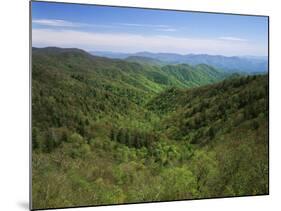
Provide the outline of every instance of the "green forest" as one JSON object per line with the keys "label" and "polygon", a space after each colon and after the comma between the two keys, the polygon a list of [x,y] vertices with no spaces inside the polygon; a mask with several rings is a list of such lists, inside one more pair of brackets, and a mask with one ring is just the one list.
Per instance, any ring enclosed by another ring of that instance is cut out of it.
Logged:
{"label": "green forest", "polygon": [[268,194],[269,189],[268,144],[268,73],[252,75],[237,73],[232,73],[203,64],[195,65],[182,64],[168,65],[146,59],[131,58],[127,60],[113,59],[94,56],[80,49],[50,48],[32,48],[32,205],[34,209],[128,203],[238,196],[259,195]]}

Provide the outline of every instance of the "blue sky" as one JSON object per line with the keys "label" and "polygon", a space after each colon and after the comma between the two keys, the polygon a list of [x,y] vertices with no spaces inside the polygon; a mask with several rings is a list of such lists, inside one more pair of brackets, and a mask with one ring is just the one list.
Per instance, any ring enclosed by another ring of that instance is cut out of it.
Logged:
{"label": "blue sky", "polygon": [[143,51],[158,52],[168,52],[184,54],[195,53],[195,54],[202,53],[217,55],[236,56],[252,55],[257,56],[267,56],[268,44],[267,18],[265,17],[232,15],[158,10],[126,8],[71,4],[39,2],[32,2],[32,45],[38,47],[54,46],[63,47],[75,47],[90,51],[103,51],[126,52],[130,53]]}

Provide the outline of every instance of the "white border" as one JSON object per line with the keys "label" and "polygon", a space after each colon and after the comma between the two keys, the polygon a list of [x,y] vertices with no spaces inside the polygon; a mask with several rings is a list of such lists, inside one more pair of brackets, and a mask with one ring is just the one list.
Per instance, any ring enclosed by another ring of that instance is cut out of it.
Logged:
{"label": "white border", "polygon": [[[0,22],[1,30],[1,60],[0,95],[1,99],[0,120],[1,135],[0,160],[1,164],[0,183],[0,197],[1,201],[0,206],[0,210],[28,210],[28,177],[29,150],[28,146],[29,134],[29,51],[28,53],[29,45],[29,2],[26,0],[9,0],[1,2]],[[178,210],[186,209],[191,210],[248,210],[262,211],[267,210],[276,210],[280,209],[280,205],[279,201],[281,187],[280,182],[281,178],[280,157],[281,143],[279,129],[280,131],[280,111],[281,107],[279,90],[281,90],[280,84],[281,78],[280,54],[281,50],[280,39],[281,39],[279,1],[273,0],[176,0],[90,0],[71,0],[71,2],[143,7],[154,8],[191,10],[200,11],[221,12],[245,14],[269,15],[271,27],[270,36],[270,139],[270,173],[270,196],[235,198],[203,200],[145,204],[87,208],[69,209],[67,210],[128,210],[135,209],[136,211],[145,209]]]}

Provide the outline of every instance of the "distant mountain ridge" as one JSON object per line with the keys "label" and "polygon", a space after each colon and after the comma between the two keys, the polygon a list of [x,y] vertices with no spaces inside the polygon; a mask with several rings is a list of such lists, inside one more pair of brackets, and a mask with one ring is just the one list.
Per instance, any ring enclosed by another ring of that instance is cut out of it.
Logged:
{"label": "distant mountain ridge", "polygon": [[240,56],[242,57],[234,56],[230,57],[219,55],[197,54],[188,54],[184,55],[172,53],[161,53],[141,52],[129,54],[129,53],[102,52],[96,52],[89,52],[93,55],[105,57],[110,58],[127,59],[133,57],[138,57],[154,59],[162,62],[165,64],[179,64],[183,63],[192,65],[205,64],[218,68],[222,69],[228,72],[244,72],[251,73],[268,72],[268,57],[246,56]]}
{"label": "distant mountain ridge", "polygon": [[167,63],[163,62],[160,60],[148,57],[138,56],[130,56],[126,58],[123,60],[130,62],[134,62],[143,64],[152,65],[159,65],[161,66],[166,64]]}
{"label": "distant mountain ridge", "polygon": [[[33,61],[34,75],[39,74],[45,76],[39,79],[45,80],[51,76],[53,77],[58,75],[64,78],[74,78],[74,81],[78,80],[87,81],[87,83],[95,84],[95,88],[109,90],[118,90],[118,95],[126,94],[130,91],[131,95],[143,96],[147,93],[157,93],[164,90],[168,87],[189,88],[208,84],[220,81],[231,75],[208,65],[199,65],[193,66],[186,64],[164,65],[151,65],[150,62],[160,62],[155,59],[149,59],[141,57],[134,57],[128,58],[129,61],[118,59],[112,59],[104,57],[96,56],[90,54],[85,51],[78,49],[68,49],[52,47],[48,47],[46,48],[33,48],[32,54],[33,56]],[[140,60],[143,62],[135,62],[135,60]],[[41,66],[45,66],[42,71]]]}

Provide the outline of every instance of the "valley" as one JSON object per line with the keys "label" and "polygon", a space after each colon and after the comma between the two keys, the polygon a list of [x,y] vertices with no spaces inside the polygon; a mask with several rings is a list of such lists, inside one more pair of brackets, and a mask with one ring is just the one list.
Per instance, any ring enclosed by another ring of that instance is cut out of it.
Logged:
{"label": "valley", "polygon": [[251,66],[251,72],[229,70],[202,63],[189,64],[180,62],[169,63],[153,57],[129,56],[122,58],[110,58],[94,55],[83,50],[50,47],[46,48],[32,48],[32,188],[34,208],[48,208],[127,203],[234,196],[261,195],[268,194],[268,99],[268,73],[257,69],[258,75]]}

